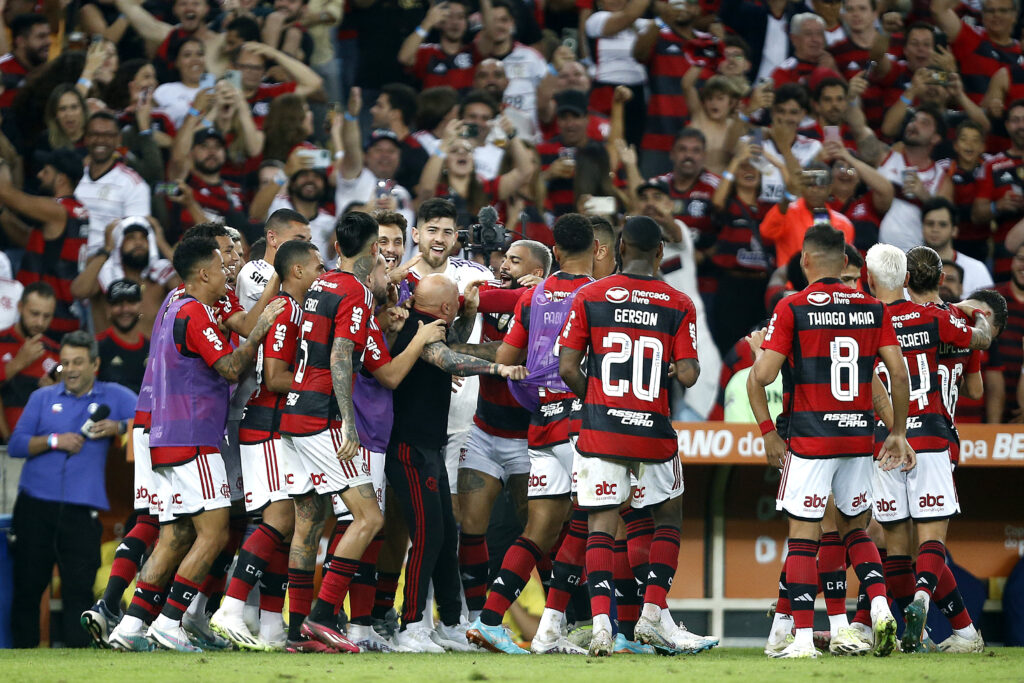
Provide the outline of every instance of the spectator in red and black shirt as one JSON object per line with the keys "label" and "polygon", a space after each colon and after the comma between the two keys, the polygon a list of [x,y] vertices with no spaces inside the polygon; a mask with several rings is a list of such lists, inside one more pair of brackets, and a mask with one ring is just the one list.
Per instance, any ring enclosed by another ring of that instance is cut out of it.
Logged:
{"label": "spectator in red and black shirt", "polygon": [[[559,135],[550,141],[539,144],[536,149],[541,158],[542,170],[541,176],[547,186],[547,200],[546,207],[556,218],[564,214],[577,211],[577,200],[584,194],[600,196],[613,193],[588,189],[584,192],[580,191],[577,173],[590,173],[599,163],[585,169],[577,167],[577,159],[584,148],[587,157],[598,161],[605,160],[603,166],[608,167],[605,147],[588,139],[589,118],[587,93],[571,90],[556,95]],[[600,180],[607,180],[607,174]]]}
{"label": "spectator in red and black shirt", "polygon": [[221,171],[226,161],[226,147],[224,135],[214,128],[206,128],[195,133],[190,157],[193,169],[184,182],[178,186],[181,191],[179,196],[167,196],[169,219],[166,223],[166,238],[170,244],[176,244],[184,232],[193,225],[208,220],[221,219],[227,224],[245,233],[249,227],[242,200],[240,187],[221,178]]}
{"label": "spectator in red and black shirt", "polygon": [[211,30],[205,23],[210,7],[206,0],[175,0],[171,10],[173,15],[180,23],[176,25],[169,24],[155,17],[140,4],[128,1],[120,0],[118,7],[134,28],[145,40],[149,49],[155,48],[154,62],[159,80],[163,83],[175,80],[175,67],[173,55],[177,54],[183,42],[194,36],[200,40],[209,56],[219,55],[224,42],[224,35]]}
{"label": "spectator in red and black shirt", "polygon": [[836,129],[839,138],[845,146],[853,150],[857,150],[857,140],[853,129],[846,121],[852,106],[850,101],[853,96],[849,94],[849,85],[836,74],[828,71],[828,76],[818,79],[811,91],[812,99],[813,123],[808,126],[800,126],[798,133],[808,138],[824,142],[826,130]]}
{"label": "spectator in red and black shirt", "polygon": [[10,107],[24,82],[25,78],[30,71],[48,61],[51,44],[49,21],[40,14],[22,14],[14,18],[10,23],[11,38],[13,42],[13,50],[0,58],[0,85],[4,89],[0,96],[0,109]]}
{"label": "spectator in red and black shirt", "polygon": [[1024,215],[1024,100],[1017,100],[1008,106],[1004,122],[1011,142],[1010,148],[984,161],[972,212],[972,219],[979,224],[988,225],[993,219],[996,223],[994,276],[997,282],[1007,281],[1010,271],[1010,255],[1002,245],[1010,230]]}
{"label": "spectator in red and black shirt", "polygon": [[[252,111],[253,120],[258,128],[262,128],[272,100],[281,94],[292,93],[306,97],[320,90],[324,84],[322,78],[306,64],[270,46],[260,42],[246,42],[239,51],[232,67],[241,73],[242,92]],[[268,62],[273,62],[290,76],[292,80],[278,83],[264,83]]]}
{"label": "spectator in red and black shirt", "polygon": [[99,348],[100,368],[97,376],[99,380],[117,383],[130,389],[137,394],[140,390],[149,352],[149,342],[140,328],[142,317],[142,288],[138,283],[127,279],[120,279],[111,283],[106,292],[106,298],[111,326],[97,335],[96,340]]}
{"label": "spectator in red and black shirt", "polygon": [[931,4],[932,13],[936,22],[946,35],[962,76],[964,90],[972,101],[979,104],[987,92],[989,81],[994,73],[1003,66],[1009,67],[1011,81],[1020,83],[1024,76],[1024,61],[1020,43],[1011,37],[1017,12],[1017,0],[987,0],[983,3],[982,27],[969,26],[953,10],[960,3],[954,0],[934,0]]}
{"label": "spectator in red and black shirt", "polygon": [[982,157],[985,147],[985,133],[983,127],[973,121],[968,120],[960,124],[956,130],[956,138],[953,145],[955,153],[949,171],[953,186],[953,202],[957,209],[956,217],[958,230],[954,243],[955,249],[981,261],[987,261],[989,254],[989,241],[992,232],[989,224],[975,222],[972,217],[973,203],[977,196],[978,186],[982,173]]}
{"label": "spectator in red and black shirt", "polygon": [[373,128],[391,130],[397,137],[401,155],[399,167],[394,177],[399,184],[413,191],[419,183],[421,172],[428,159],[428,154],[412,134],[417,112],[416,93],[412,88],[404,84],[392,83],[384,86],[370,110]]}
{"label": "spectator in red and black shirt", "polygon": [[[462,94],[472,89],[477,56],[474,45],[463,41],[467,28],[468,7],[459,0],[450,0],[432,6],[421,23],[404,41],[398,53],[398,62],[405,66],[416,78],[424,89],[441,86],[451,86]],[[440,39],[439,43],[426,43],[429,32],[438,28]]]}
{"label": "spectator in red and black shirt", "polygon": [[[867,77],[872,61],[877,64],[885,50],[879,48],[882,44],[876,26],[878,19],[878,5],[876,0],[846,0],[843,4],[843,16],[847,37],[828,48],[836,63],[837,70],[845,79],[850,80],[859,75]],[[884,89],[880,86],[870,83],[860,97],[863,110],[871,125],[877,127],[884,115]]]}
{"label": "spectator in red and black shirt", "polygon": [[804,13],[793,16],[789,28],[789,36],[793,46],[793,55],[784,61],[772,71],[771,77],[776,87],[789,83],[806,84],[809,77],[819,66],[833,67],[834,61],[826,50],[825,21],[816,14]]}
{"label": "spectator in red and black shirt", "polygon": [[72,195],[83,174],[81,158],[73,150],[61,148],[48,153],[37,152],[37,159],[43,167],[38,174],[40,190],[45,196],[30,195],[14,188],[7,173],[0,173],[0,204],[41,224],[29,232],[25,246],[25,253],[17,279],[26,285],[41,280],[51,285],[56,292],[57,304],[55,317],[51,325],[52,337],[58,341],[66,333],[80,328],[80,321],[70,309],[75,299],[71,292],[71,283],[78,274],[80,253],[87,240],[89,221],[88,211]]}
{"label": "spectator in red and black shirt", "polygon": [[863,254],[877,242],[881,218],[890,207],[894,196],[894,186],[873,167],[854,156],[850,149],[837,141],[829,141],[823,148],[825,158],[832,163],[832,195],[828,202],[828,208],[846,216],[854,226],[854,246]]}
{"label": "spectator in red and black shirt", "polygon": [[58,364],[59,345],[45,335],[53,319],[56,305],[54,289],[44,282],[35,282],[24,289],[18,305],[19,320],[11,327],[0,332],[0,398],[3,410],[0,416],[0,437],[6,444],[31,394],[37,387],[54,383],[49,374]]}

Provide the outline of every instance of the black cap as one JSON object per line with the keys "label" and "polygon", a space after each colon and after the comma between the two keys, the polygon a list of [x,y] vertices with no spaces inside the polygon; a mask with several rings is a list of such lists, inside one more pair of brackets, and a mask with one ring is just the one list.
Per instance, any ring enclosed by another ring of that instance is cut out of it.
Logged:
{"label": "black cap", "polygon": [[217,129],[213,127],[209,127],[198,130],[194,133],[193,140],[193,147],[200,145],[209,139],[217,139],[221,144],[226,146],[225,136]]}
{"label": "black cap", "polygon": [[396,133],[388,129],[375,129],[371,134],[365,149],[368,150],[376,144],[382,141],[389,141],[398,146],[400,145],[400,141]]}
{"label": "black cap", "polygon": [[556,111],[556,115],[560,115],[567,112],[583,116],[587,114],[589,103],[587,93],[577,90],[566,90],[555,95],[555,99],[557,107]]}
{"label": "black cap", "polygon": [[636,191],[637,195],[648,189],[654,189],[666,195],[670,196],[671,194],[668,182],[660,178],[650,178],[639,186],[637,187]]}
{"label": "black cap", "polygon": [[121,220],[118,225],[121,229],[122,235],[126,235],[130,232],[138,231],[144,233],[148,236],[151,226],[147,218],[143,216],[130,216]]}
{"label": "black cap", "polygon": [[651,218],[644,216],[635,216],[628,219],[623,227],[622,238],[628,245],[645,252],[654,250],[662,243],[662,234],[660,226]]}
{"label": "black cap", "polygon": [[126,279],[118,279],[111,283],[106,292],[106,296],[108,303],[113,304],[125,301],[140,302],[142,297],[141,288],[139,284],[133,281]]}
{"label": "black cap", "polygon": [[69,148],[63,147],[48,151],[36,151],[34,155],[35,160],[39,166],[52,166],[56,171],[65,175],[76,185],[83,176],[83,164],[82,157],[76,152]]}

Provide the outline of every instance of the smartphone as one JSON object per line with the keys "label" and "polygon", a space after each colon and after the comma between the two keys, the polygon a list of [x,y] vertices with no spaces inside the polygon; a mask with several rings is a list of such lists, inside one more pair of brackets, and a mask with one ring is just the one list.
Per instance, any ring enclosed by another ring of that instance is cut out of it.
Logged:
{"label": "smartphone", "polygon": [[147,87],[142,89],[139,93],[137,100],[138,106],[144,106],[150,97],[154,89]]}
{"label": "smartphone", "polygon": [[561,44],[571,50],[576,55],[579,42],[579,33],[578,29],[568,28],[564,28],[561,32]]}
{"label": "smartphone", "polygon": [[841,142],[840,126],[824,126],[824,142],[828,142],[832,141]]}
{"label": "smartphone", "polygon": [[753,129],[750,140],[751,144],[759,146],[763,146],[763,130],[759,125]]}
{"label": "smartphone", "polygon": [[479,125],[475,123],[467,123],[463,125],[460,135],[462,138],[471,139],[477,138],[480,132]]}
{"label": "smartphone", "polygon": [[610,216],[615,214],[617,209],[617,204],[615,198],[610,196],[595,196],[587,200],[584,205],[584,213],[602,216]]}
{"label": "smartphone", "polygon": [[227,70],[219,80],[227,80],[235,89],[242,90],[242,85],[241,72],[237,70]]}
{"label": "smartphone", "polygon": [[301,149],[296,152],[298,157],[312,162],[312,168],[319,170],[327,169],[330,165],[331,159],[330,151],[323,149]]}
{"label": "smartphone", "polygon": [[162,182],[156,184],[155,192],[159,194],[163,194],[169,197],[179,197],[182,193],[177,183],[173,182]]}
{"label": "smartphone", "polygon": [[943,70],[931,69],[928,72],[927,83],[931,85],[947,86],[949,81],[949,73]]}

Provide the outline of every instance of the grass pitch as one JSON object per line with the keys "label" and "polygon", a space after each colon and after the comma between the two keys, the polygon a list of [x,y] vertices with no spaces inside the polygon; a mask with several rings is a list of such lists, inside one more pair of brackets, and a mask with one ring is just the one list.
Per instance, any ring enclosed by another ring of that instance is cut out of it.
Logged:
{"label": "grass pitch", "polygon": [[519,681],[539,683],[663,681],[672,679],[770,681],[830,680],[947,681],[1024,681],[1024,648],[993,648],[980,655],[940,655],[845,658],[826,657],[809,661],[768,660],[760,651],[752,649],[718,648],[710,652],[688,657],[622,656],[600,659],[559,655],[516,657],[496,654],[394,655],[294,655],[232,652],[187,655],[165,652],[138,654],[91,650],[0,650],[0,668],[6,681],[90,681],[115,682],[176,681],[255,683],[259,681],[308,681],[322,683],[326,676],[361,683],[407,681],[442,683],[461,681]]}

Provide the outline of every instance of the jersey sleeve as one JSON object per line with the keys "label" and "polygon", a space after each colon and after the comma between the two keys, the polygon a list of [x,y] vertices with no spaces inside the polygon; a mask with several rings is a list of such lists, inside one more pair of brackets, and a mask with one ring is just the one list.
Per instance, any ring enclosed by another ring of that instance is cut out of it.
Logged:
{"label": "jersey sleeve", "polygon": [[501,314],[514,313],[523,291],[516,289],[507,289],[485,285],[480,288],[480,301],[478,312],[486,314]]}
{"label": "jersey sleeve", "polygon": [[528,341],[528,327],[524,323],[525,316],[528,315],[528,303],[532,299],[534,292],[534,288],[531,288],[522,294],[515,306],[513,319],[503,339],[503,342],[518,349],[522,349],[526,348]]}
{"label": "jersey sleeve", "polygon": [[981,349],[976,349],[971,351],[968,360],[966,368],[966,373],[971,374],[980,372],[982,368],[982,361],[984,353]]}
{"label": "jersey sleeve", "polygon": [[680,326],[676,331],[673,343],[672,361],[698,358],[697,345],[697,337],[696,314],[692,301],[680,301],[680,308],[686,311]]}
{"label": "jersey sleeve", "polygon": [[371,373],[375,372],[392,361],[392,357],[389,352],[384,339],[383,334],[376,322],[372,317],[367,330],[367,335],[366,346],[363,357],[363,364],[367,371]]}
{"label": "jersey sleeve", "polygon": [[788,357],[792,348],[795,324],[792,310],[788,302],[782,301],[776,307],[768,326],[762,346],[763,350],[772,350]]}
{"label": "jersey sleeve", "polygon": [[888,307],[881,306],[882,316],[881,333],[879,341],[879,348],[890,346],[895,346],[899,347],[899,342],[897,338]]}
{"label": "jersey sleeve", "polygon": [[590,333],[585,306],[586,298],[582,292],[575,296],[571,310],[563,326],[560,339],[560,345],[579,351],[586,351],[590,341]]}
{"label": "jersey sleeve", "polygon": [[345,338],[355,342],[355,350],[360,351],[365,348],[367,341],[367,331],[371,316],[371,312],[368,308],[363,292],[353,289],[342,300],[339,304],[334,318],[336,338]]}
{"label": "jersey sleeve", "polygon": [[290,366],[295,360],[296,354],[296,348],[299,336],[299,326],[293,321],[292,306],[290,304],[279,314],[263,341],[263,358],[272,358],[284,361]]}
{"label": "jersey sleeve", "polygon": [[216,307],[221,317],[221,320],[225,322],[234,315],[240,313],[244,313],[244,308],[241,304],[234,290],[228,289],[225,296],[218,301]]}
{"label": "jersey sleeve", "polygon": [[943,310],[935,314],[938,325],[940,342],[950,344],[958,348],[969,348],[973,333],[972,328],[968,327],[965,320],[957,316],[951,312]]}
{"label": "jersey sleeve", "polygon": [[230,354],[233,350],[229,341],[220,330],[216,323],[201,304],[196,304],[179,309],[179,318],[184,311],[187,316],[187,323],[184,334],[184,348],[200,356],[208,366],[213,367],[217,361]]}

